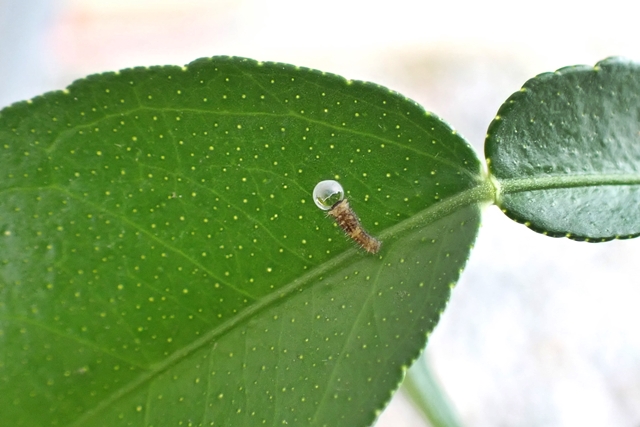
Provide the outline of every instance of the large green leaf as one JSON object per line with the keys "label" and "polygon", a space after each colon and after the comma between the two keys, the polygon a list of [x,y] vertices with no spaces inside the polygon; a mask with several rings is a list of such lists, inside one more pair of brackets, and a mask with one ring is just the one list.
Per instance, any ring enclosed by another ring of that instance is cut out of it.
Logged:
{"label": "large green leaf", "polygon": [[[362,425],[370,424],[401,381],[405,367],[417,356],[444,307],[477,233],[480,203],[493,198],[477,158],[466,142],[437,118],[410,101],[382,87],[281,64],[265,64],[238,58],[201,59],[185,67],[140,68],[90,77],[60,91],[0,111],[0,375],[0,412],[5,425],[146,426],[183,425]],[[367,230],[384,241],[380,253],[371,256],[356,247],[312,202],[311,191],[318,180],[339,178]]]}
{"label": "large green leaf", "polygon": [[637,236],[640,231],[640,65],[616,58],[603,61],[594,67],[576,66],[540,75],[530,80],[501,107],[488,132],[485,148],[491,174],[496,178],[499,189],[498,204],[510,217],[546,234],[588,240],[605,240]]}

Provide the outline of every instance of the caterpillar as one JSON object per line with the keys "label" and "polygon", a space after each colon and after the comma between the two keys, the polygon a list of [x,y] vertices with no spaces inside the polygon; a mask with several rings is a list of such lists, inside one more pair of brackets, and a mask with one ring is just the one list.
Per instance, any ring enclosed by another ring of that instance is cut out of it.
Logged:
{"label": "caterpillar", "polygon": [[314,189],[313,195],[315,203],[321,209],[327,211],[327,215],[333,217],[337,223],[349,237],[367,252],[374,254],[380,250],[381,242],[365,231],[358,217],[350,206],[348,199],[344,198],[344,191],[341,185],[337,181],[331,180],[326,180],[318,183]]}

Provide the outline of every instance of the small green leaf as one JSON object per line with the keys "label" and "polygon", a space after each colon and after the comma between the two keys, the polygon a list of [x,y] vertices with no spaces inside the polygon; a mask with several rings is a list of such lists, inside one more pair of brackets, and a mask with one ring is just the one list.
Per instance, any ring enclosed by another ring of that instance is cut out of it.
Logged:
{"label": "small green leaf", "polygon": [[[493,197],[474,152],[460,136],[413,102],[382,87],[298,67],[232,58],[198,59],[187,67],[140,68],[90,77],[60,91],[0,111],[0,397],[2,421],[11,426],[239,425],[363,426],[370,424],[401,381],[404,370],[424,346],[465,263],[479,224],[479,204]],[[376,256],[358,249],[313,202],[311,193],[317,181],[338,178],[365,228],[384,243]]]}
{"label": "small green leaf", "polygon": [[565,236],[580,240],[605,240],[638,236],[640,230],[640,65],[616,58],[603,61],[593,67],[580,66],[564,68],[554,73],[542,74],[528,81],[520,91],[512,95],[500,109],[488,132],[485,149],[491,173],[498,183],[498,205],[514,220],[525,223],[535,230],[554,236]]}

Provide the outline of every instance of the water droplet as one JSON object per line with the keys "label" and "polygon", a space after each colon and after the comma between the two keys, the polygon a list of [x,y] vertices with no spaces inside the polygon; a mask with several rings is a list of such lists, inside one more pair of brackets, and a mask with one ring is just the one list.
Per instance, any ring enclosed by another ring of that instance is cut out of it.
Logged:
{"label": "water droplet", "polygon": [[340,183],[334,180],[323,180],[316,185],[313,191],[313,197],[314,201],[319,208],[323,210],[327,210],[331,209],[333,205],[339,201],[344,199],[344,190]]}

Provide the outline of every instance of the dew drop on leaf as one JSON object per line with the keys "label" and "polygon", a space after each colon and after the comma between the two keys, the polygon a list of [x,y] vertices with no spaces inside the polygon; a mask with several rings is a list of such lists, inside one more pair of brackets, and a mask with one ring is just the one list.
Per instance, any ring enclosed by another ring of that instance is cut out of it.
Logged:
{"label": "dew drop on leaf", "polygon": [[344,199],[344,190],[340,183],[334,180],[323,180],[316,185],[313,191],[313,197],[314,201],[319,208],[323,210],[330,210],[334,204]]}

